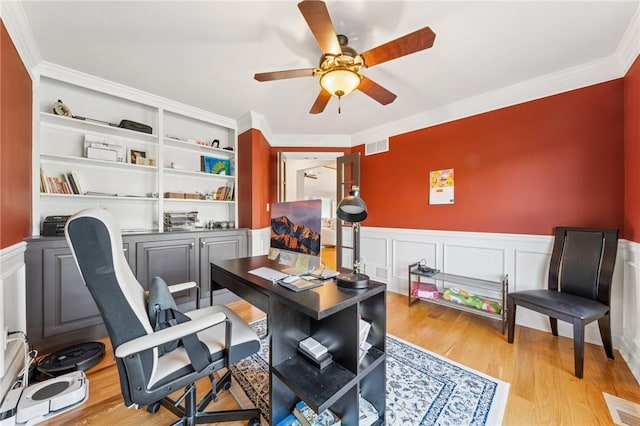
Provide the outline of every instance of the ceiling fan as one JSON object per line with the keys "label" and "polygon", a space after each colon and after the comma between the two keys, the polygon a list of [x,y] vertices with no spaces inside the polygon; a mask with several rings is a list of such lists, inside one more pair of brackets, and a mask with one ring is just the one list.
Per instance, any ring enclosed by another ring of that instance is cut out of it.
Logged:
{"label": "ceiling fan", "polygon": [[361,69],[373,66],[432,47],[436,35],[430,28],[426,27],[361,53],[348,46],[348,38],[343,35],[337,35],[334,28],[325,3],[320,0],[303,0],[297,5],[306,21],[323,53],[318,68],[297,69],[254,74],[254,78],[261,82],[281,79],[320,76],[321,90],[310,111],[313,114],[322,113],[332,96],[342,97],[357,89],[383,105],[393,102],[398,96],[359,72]]}

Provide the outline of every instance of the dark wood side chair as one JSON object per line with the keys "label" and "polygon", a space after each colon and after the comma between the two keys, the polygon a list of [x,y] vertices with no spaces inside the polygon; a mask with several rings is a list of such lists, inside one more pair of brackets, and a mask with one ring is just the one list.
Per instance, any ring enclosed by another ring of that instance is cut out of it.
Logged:
{"label": "dark wood side chair", "polygon": [[555,231],[555,239],[551,257],[547,289],[518,291],[509,293],[507,299],[508,342],[513,344],[516,313],[516,307],[519,305],[549,316],[553,336],[558,336],[557,319],[573,324],[575,376],[583,378],[584,348],[584,329],[588,323],[597,320],[607,358],[614,359],[610,322],[610,301],[611,287],[617,251],[618,229],[577,228],[573,227],[557,227]]}

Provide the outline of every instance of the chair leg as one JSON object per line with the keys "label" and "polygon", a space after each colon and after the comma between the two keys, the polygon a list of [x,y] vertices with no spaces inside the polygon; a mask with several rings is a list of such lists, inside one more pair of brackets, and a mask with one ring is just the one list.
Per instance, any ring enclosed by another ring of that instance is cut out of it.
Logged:
{"label": "chair leg", "polygon": [[508,343],[513,343],[514,339],[515,320],[516,316],[516,305],[513,299],[507,296],[507,326],[508,330],[507,339]]}
{"label": "chair leg", "polygon": [[549,317],[550,325],[552,333],[554,336],[558,336],[558,322],[557,318]]}
{"label": "chair leg", "polygon": [[578,319],[576,319],[573,324],[574,342],[574,362],[575,376],[579,378],[583,378],[584,349],[584,323]]}
{"label": "chair leg", "polygon": [[612,340],[610,324],[610,314],[607,315],[599,319],[598,323],[603,344],[606,354],[609,359],[614,359]]}

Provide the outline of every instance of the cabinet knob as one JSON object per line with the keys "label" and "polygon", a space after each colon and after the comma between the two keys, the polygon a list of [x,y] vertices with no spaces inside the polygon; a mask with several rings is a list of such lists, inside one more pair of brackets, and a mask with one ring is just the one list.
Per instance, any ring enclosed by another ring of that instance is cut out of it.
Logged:
{"label": "cabinet knob", "polygon": [[203,248],[205,247],[205,243],[202,239],[200,243],[202,249]]}
{"label": "cabinet knob", "polygon": [[193,242],[192,243],[191,241],[190,246],[192,250],[195,246],[195,243]]}

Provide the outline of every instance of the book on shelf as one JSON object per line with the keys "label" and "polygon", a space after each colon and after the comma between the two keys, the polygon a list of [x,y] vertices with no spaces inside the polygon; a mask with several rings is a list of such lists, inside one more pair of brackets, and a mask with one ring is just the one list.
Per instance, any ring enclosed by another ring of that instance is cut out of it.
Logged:
{"label": "book on shelf", "polygon": [[226,185],[218,187],[213,199],[217,200],[228,201],[232,201],[233,199],[233,187],[231,187]]}
{"label": "book on shelf", "polygon": [[201,172],[212,174],[216,174],[230,176],[231,174],[231,165],[229,159],[225,159],[203,155],[201,158]]}
{"label": "book on shelf", "polygon": [[359,321],[359,361],[361,361],[372,346],[371,344],[367,342],[367,338],[369,334],[371,327],[371,323],[360,318]]}
{"label": "book on shelf", "polygon": [[295,406],[293,410],[293,414],[300,423],[304,426],[341,426],[341,420],[331,409],[327,409],[319,414],[314,411],[303,401],[299,401]]}
{"label": "book on shelf", "polygon": [[277,426],[302,426],[300,422],[298,420],[293,414],[290,414],[281,421],[277,423]]}
{"label": "book on shelf", "polygon": [[361,347],[365,341],[366,342],[369,333],[371,328],[371,323],[366,321],[361,318],[359,320],[359,343]]}
{"label": "book on shelf", "polygon": [[79,175],[77,171],[73,170],[72,169],[71,174],[75,183],[77,187],[78,191],[79,194],[83,195],[87,193],[87,188],[82,180]]}
{"label": "book on shelf", "polygon": [[359,361],[361,362],[364,358],[367,353],[372,346],[370,343],[365,341],[360,347],[359,350]]}
{"label": "book on shelf", "polygon": [[73,171],[56,176],[47,176],[42,167],[40,170],[40,191],[43,193],[58,194],[81,195],[86,194],[86,191],[80,182],[79,176],[77,172]]}

